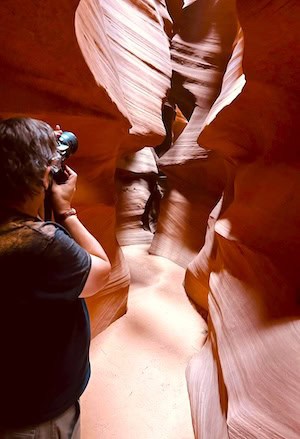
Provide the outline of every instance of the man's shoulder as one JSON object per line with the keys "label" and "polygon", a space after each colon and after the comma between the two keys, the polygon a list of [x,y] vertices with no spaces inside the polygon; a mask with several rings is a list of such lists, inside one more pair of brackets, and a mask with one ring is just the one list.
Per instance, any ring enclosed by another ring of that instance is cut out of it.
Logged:
{"label": "man's shoulder", "polygon": [[41,248],[46,247],[56,247],[59,243],[59,247],[66,245],[66,239],[68,242],[71,238],[67,230],[58,224],[53,222],[46,222],[40,221],[38,222],[30,221],[23,224],[23,229],[24,239],[27,234],[29,240],[31,239],[35,246],[37,245],[41,245]]}
{"label": "man's shoulder", "polygon": [[9,223],[0,226],[0,253],[18,251],[23,250],[23,251],[36,249],[38,251],[42,251],[55,239],[55,235],[58,228],[55,223],[49,223],[41,221],[27,220],[23,221],[12,221]]}
{"label": "man's shoulder", "polygon": [[24,224],[25,232],[26,234],[26,228],[29,232],[31,231],[39,235],[43,238],[52,241],[55,236],[56,231],[60,228],[59,227],[56,223],[39,221],[41,222],[39,222],[29,221]]}

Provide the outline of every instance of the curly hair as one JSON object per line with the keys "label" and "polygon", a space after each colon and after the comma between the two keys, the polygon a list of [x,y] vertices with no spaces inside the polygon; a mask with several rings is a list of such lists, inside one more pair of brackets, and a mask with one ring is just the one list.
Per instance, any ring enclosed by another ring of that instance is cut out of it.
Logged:
{"label": "curly hair", "polygon": [[49,165],[57,147],[55,134],[52,128],[46,123],[42,121],[29,118],[12,118],[0,121],[0,199],[1,205],[10,205],[21,202],[37,194],[43,186],[43,179],[47,166]]}

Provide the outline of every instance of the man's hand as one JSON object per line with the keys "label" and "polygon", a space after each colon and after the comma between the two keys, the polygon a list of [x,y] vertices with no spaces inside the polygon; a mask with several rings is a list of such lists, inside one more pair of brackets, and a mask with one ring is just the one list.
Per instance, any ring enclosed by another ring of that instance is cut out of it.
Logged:
{"label": "man's hand", "polygon": [[56,184],[55,179],[52,184],[51,191],[51,195],[52,207],[55,215],[60,215],[72,208],[71,204],[74,194],[76,190],[77,174],[69,167],[65,165],[64,170],[66,177],[66,181],[60,184]]}
{"label": "man's hand", "polygon": [[57,124],[55,127],[54,133],[55,133],[57,139],[60,137],[63,132],[63,131],[60,126],[60,125]]}

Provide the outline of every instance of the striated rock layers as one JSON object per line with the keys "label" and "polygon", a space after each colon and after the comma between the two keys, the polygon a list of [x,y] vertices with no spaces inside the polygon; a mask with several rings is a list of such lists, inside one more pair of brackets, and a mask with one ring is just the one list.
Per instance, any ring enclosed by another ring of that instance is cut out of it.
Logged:
{"label": "striated rock layers", "polygon": [[121,244],[151,241],[159,212],[157,227],[150,249],[151,253],[169,258],[186,268],[185,288],[192,301],[208,315],[209,334],[205,346],[189,363],[187,378],[195,437],[199,439],[268,439],[272,438],[296,439],[299,435],[299,286],[298,263],[300,255],[299,148],[297,120],[300,108],[299,61],[300,38],[299,31],[300,3],[295,0],[229,0],[75,0],[71,1],[3,0],[0,5],[1,64],[1,117],[25,115],[42,119],[75,132],[79,136],[80,149],[70,162],[79,174],[76,204],[81,219],[102,242],[114,267],[108,286],[88,301],[94,336],[125,312],[129,279],[128,269],[116,238],[116,231]]}
{"label": "striated rock layers", "polygon": [[[167,2],[171,16],[174,21],[174,33],[171,40],[172,76],[171,89],[168,96],[169,103],[173,106],[177,105],[188,121],[185,127],[170,149],[159,158],[160,169],[168,176],[168,190],[163,200],[157,231],[149,252],[170,258],[184,267],[196,256],[204,242],[207,220],[210,212],[220,197],[225,183],[225,171],[222,158],[200,147],[197,143],[198,136],[203,127],[212,105],[221,92],[223,76],[238,40],[237,35],[239,29],[234,2],[220,0],[210,2],[204,1],[186,2],[183,8],[180,2]],[[237,56],[241,56],[239,48]]]}
{"label": "striated rock layers", "polygon": [[199,438],[276,438],[295,439],[299,437],[299,377],[300,366],[299,349],[300,333],[299,310],[299,284],[298,263],[300,255],[300,208],[298,192],[300,188],[299,166],[300,162],[297,122],[300,102],[299,85],[300,62],[296,55],[300,47],[299,21],[300,3],[293,1],[253,1],[239,0],[237,4],[240,22],[244,33],[245,49],[243,65],[247,84],[234,102],[220,112],[212,123],[204,129],[198,140],[201,145],[226,157],[227,180],[220,212],[213,211],[204,246],[199,255],[189,266],[186,277],[186,286],[200,306],[208,306],[209,338],[202,352],[191,361],[187,374],[195,435]]}

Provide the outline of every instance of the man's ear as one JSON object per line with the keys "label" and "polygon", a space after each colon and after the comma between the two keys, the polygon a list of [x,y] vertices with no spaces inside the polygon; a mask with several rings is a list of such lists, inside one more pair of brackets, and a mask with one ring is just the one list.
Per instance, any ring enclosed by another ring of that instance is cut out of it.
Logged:
{"label": "man's ear", "polygon": [[51,184],[52,180],[52,174],[51,170],[52,170],[51,166],[47,166],[43,179],[43,186],[45,190],[47,190]]}

